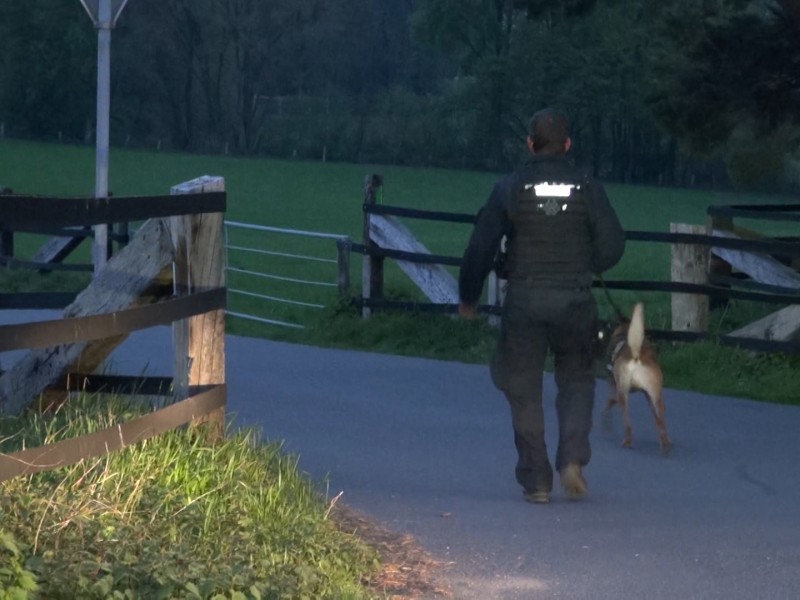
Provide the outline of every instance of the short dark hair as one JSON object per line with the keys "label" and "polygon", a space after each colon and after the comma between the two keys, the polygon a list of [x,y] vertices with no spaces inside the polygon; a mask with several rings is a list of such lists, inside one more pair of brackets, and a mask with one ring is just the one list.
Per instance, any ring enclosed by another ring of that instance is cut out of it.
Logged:
{"label": "short dark hair", "polygon": [[569,136],[569,123],[566,115],[561,111],[551,108],[545,108],[535,113],[530,122],[529,135],[533,142],[534,151],[538,153],[557,153],[564,152],[564,146]]}

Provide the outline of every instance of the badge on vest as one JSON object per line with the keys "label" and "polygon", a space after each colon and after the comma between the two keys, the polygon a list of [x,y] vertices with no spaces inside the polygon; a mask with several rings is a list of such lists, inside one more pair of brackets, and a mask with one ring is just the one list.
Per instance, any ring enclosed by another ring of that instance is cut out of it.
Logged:
{"label": "badge on vest", "polygon": [[576,184],[554,183],[540,183],[538,184],[524,184],[525,191],[533,190],[536,197],[548,198],[543,202],[537,203],[537,209],[543,212],[548,216],[554,216],[567,209],[567,203],[558,199],[566,199],[571,196],[573,189],[580,189]]}

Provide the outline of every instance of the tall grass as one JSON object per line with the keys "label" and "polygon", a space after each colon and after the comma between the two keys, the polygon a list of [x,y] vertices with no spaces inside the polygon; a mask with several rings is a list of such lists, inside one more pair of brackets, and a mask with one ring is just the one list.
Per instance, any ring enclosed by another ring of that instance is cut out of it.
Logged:
{"label": "tall grass", "polygon": [[[368,598],[372,595],[360,582],[377,567],[377,554],[357,538],[339,531],[328,517],[331,505],[297,467],[296,457],[283,453],[277,443],[263,443],[253,430],[232,430],[222,442],[209,447],[196,429],[179,429],[97,459],[0,483],[0,533],[19,542],[17,560],[38,582],[38,597],[56,599],[91,598]],[[0,419],[0,438],[5,452],[82,435],[138,416],[147,408],[120,399],[85,396],[65,406],[57,416],[36,414],[16,419]],[[0,556],[0,572],[11,562]]]}

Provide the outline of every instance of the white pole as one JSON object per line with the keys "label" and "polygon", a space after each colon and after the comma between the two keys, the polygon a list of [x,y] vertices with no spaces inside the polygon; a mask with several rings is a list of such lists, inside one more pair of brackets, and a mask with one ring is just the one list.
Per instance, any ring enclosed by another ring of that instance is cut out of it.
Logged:
{"label": "white pole", "polygon": [[[95,198],[106,198],[108,194],[109,130],[110,100],[110,59],[111,17],[111,0],[99,0],[97,25],[98,31],[97,88],[96,159],[96,173]],[[95,273],[106,264],[108,257],[108,225],[104,224],[94,226],[93,264]]]}

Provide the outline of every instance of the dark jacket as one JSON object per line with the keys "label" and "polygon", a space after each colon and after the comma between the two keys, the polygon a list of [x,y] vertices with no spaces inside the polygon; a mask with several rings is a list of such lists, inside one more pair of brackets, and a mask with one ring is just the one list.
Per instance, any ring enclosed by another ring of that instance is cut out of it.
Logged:
{"label": "dark jacket", "polygon": [[[599,274],[615,265],[624,252],[624,232],[601,184],[578,171],[561,155],[536,155],[517,170],[497,182],[487,202],[480,210],[468,245],[463,255],[459,279],[460,300],[468,304],[476,304],[480,297],[485,279],[493,267],[503,235],[508,236],[508,279],[524,279],[543,286],[572,287],[589,287],[593,274]],[[569,197],[560,197],[535,186],[542,183],[557,184],[561,190],[569,190]]]}

